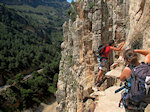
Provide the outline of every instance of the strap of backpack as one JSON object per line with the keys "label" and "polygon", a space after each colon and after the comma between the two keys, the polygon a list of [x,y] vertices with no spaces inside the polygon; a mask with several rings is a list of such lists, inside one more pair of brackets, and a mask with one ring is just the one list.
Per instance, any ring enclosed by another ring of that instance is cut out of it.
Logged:
{"label": "strap of backpack", "polygon": [[107,43],[102,50],[101,54],[105,54],[104,53],[108,45]]}
{"label": "strap of backpack", "polygon": [[150,63],[147,63],[148,66],[150,66]]}
{"label": "strap of backpack", "polygon": [[132,65],[127,66],[132,70],[137,66],[135,65],[132,64]]}
{"label": "strap of backpack", "polygon": [[150,66],[150,63],[141,62],[142,65],[146,64],[146,65]]}

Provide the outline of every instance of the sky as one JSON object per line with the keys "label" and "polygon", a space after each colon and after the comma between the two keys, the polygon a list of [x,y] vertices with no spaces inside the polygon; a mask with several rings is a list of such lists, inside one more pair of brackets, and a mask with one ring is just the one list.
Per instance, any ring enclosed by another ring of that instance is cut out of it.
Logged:
{"label": "sky", "polygon": [[70,3],[71,3],[72,0],[66,0]]}

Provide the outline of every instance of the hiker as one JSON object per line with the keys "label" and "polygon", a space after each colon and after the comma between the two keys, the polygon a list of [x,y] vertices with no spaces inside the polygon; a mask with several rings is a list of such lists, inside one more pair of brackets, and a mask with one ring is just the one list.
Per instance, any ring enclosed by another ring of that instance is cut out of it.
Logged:
{"label": "hiker", "polygon": [[150,51],[146,50],[139,50],[141,49],[137,50],[139,49],[135,50],[129,49],[125,51],[124,56],[125,66],[126,66],[120,76],[120,80],[123,81],[125,81],[130,78],[131,74],[132,74],[132,70],[129,68],[133,67],[132,68],[141,64],[138,59],[138,57],[137,53],[141,54],[146,56],[144,60],[144,63],[150,63]]}
{"label": "hiker", "polygon": [[110,40],[108,44],[104,46],[106,47],[102,49],[104,50],[103,53],[104,54],[99,55],[97,59],[98,61],[99,67],[99,71],[97,75],[96,84],[96,86],[100,86],[106,78],[107,77],[102,76],[104,73],[105,72],[107,71],[107,62],[108,56],[111,52],[112,51],[120,51],[124,45],[125,42],[121,42],[121,43],[120,47],[113,47],[114,45],[114,40]]}
{"label": "hiker", "polygon": [[[138,50],[136,50],[129,49],[125,51],[124,54],[125,67],[122,72],[120,76],[120,80],[124,82],[126,82],[126,90],[122,96],[121,100],[124,100],[122,101],[125,108],[126,112],[144,112],[145,109],[148,103],[146,103],[142,101],[144,98],[142,100],[139,98],[141,100],[138,100],[139,95],[137,98],[136,96],[136,101],[137,101],[136,103],[134,99],[133,101],[132,95],[133,93],[131,94],[132,91],[136,92],[138,94],[133,88],[137,87],[133,84],[135,84],[133,81],[137,82],[137,77],[136,79],[135,77],[135,73],[139,72],[140,71],[142,71],[143,68],[140,68],[142,69],[138,71],[137,68],[137,67],[141,67],[144,65],[141,64],[145,64],[144,66],[149,66],[148,63],[150,63],[150,51],[137,49]],[[138,53],[144,55],[145,55],[145,57],[144,62],[140,63],[138,59],[138,55],[137,55]],[[144,70],[143,70],[144,72],[142,72],[141,76],[145,76],[145,72]],[[144,81],[144,86],[145,84],[145,79]],[[149,68],[146,69],[148,69],[147,71],[149,71]],[[133,71],[134,73],[132,76]],[[139,80],[141,81],[141,79],[138,79]],[[144,89],[142,90],[143,92],[144,90]],[[142,93],[146,94],[144,92]],[[139,86],[138,84],[137,86]],[[143,87],[145,88],[145,86]],[[135,99],[135,96],[134,97]],[[136,110],[137,109],[139,110]]]}

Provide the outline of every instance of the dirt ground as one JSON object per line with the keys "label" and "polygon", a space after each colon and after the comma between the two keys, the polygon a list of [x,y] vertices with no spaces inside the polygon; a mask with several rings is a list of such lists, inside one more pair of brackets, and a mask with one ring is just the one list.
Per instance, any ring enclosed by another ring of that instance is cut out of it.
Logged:
{"label": "dirt ground", "polygon": [[42,112],[56,112],[56,110],[57,102],[55,102],[49,105],[46,105],[45,103],[44,108]]}

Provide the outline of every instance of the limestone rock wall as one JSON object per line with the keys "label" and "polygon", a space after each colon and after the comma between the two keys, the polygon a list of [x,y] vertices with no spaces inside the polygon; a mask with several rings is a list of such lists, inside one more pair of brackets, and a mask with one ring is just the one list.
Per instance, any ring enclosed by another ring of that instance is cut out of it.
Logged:
{"label": "limestone rock wall", "polygon": [[[137,49],[145,49],[150,50],[150,1],[148,0],[130,0],[129,16],[130,18],[130,27],[129,25],[130,29],[129,34],[127,38],[127,41],[126,46],[127,46]],[[143,58],[142,59],[143,61]]]}
{"label": "limestone rock wall", "polygon": [[[91,112],[94,106],[94,102],[91,98],[86,100],[84,99],[93,92],[92,88],[94,85],[96,75],[98,71],[97,57],[94,55],[97,50],[98,46],[102,43],[106,44],[110,39],[115,39],[117,44],[123,40],[125,40],[128,33],[127,24],[128,26],[128,15],[129,3],[125,0],[76,0],[75,6],[74,8],[72,4],[73,10],[77,9],[77,16],[75,21],[71,19],[72,15],[70,17],[69,21],[64,23],[63,27],[64,41],[61,46],[62,48],[62,57],[60,63],[60,69],[58,85],[58,90],[56,94],[58,104],[57,109],[58,112]],[[111,58],[109,58],[110,65],[113,61],[113,54],[111,54]],[[109,81],[111,83],[114,81]],[[107,85],[113,85],[109,84]],[[103,87],[106,88],[108,87]]]}

